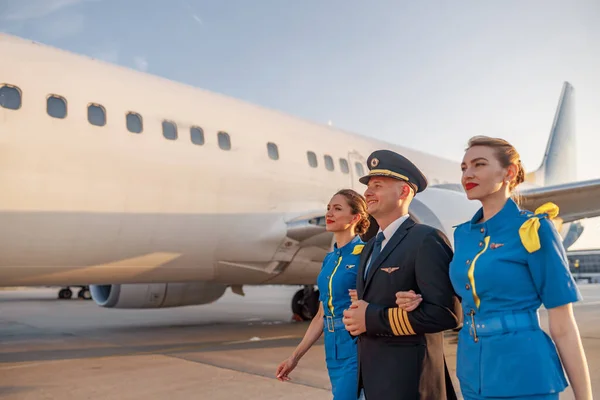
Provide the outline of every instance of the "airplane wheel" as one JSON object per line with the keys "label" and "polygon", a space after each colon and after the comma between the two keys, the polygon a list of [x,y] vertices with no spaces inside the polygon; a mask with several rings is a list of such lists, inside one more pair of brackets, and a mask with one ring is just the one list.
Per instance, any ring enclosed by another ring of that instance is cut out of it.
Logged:
{"label": "airplane wheel", "polygon": [[319,291],[315,290],[311,287],[305,287],[294,294],[292,301],[292,311],[297,318],[298,316],[301,320],[306,321],[310,320],[317,314],[319,305]]}
{"label": "airplane wheel", "polygon": [[61,299],[69,299],[71,298],[73,294],[71,290],[68,288],[64,289],[61,289],[58,294],[58,298]]}
{"label": "airplane wheel", "polygon": [[78,298],[84,299],[87,300],[91,299],[91,294],[89,288],[85,287],[86,288],[82,288],[78,293]]}

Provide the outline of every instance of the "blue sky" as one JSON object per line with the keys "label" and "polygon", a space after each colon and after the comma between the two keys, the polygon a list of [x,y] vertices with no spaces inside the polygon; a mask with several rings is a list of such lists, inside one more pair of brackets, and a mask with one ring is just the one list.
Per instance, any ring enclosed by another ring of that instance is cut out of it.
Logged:
{"label": "blue sky", "polygon": [[[600,178],[600,23],[600,3],[596,0],[575,0],[567,3],[557,0],[449,1],[267,0],[149,0],[0,0],[0,30],[242,99],[321,123],[331,122],[341,128],[460,161],[468,138],[477,134],[500,136],[512,142],[520,151],[525,168],[534,169],[541,160],[563,80],[571,81],[576,91],[579,179]],[[587,230],[597,232],[594,240],[588,231],[582,239],[590,237],[590,246],[600,247],[600,218],[586,222]]]}

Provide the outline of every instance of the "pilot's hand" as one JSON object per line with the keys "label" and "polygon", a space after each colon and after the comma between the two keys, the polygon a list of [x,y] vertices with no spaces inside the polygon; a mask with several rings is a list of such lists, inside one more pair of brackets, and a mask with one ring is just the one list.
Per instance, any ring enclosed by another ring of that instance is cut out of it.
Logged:
{"label": "pilot's hand", "polygon": [[399,308],[403,309],[408,312],[415,310],[419,305],[422,301],[422,297],[420,294],[416,294],[413,290],[406,292],[396,292],[396,303]]}
{"label": "pilot's hand", "polygon": [[292,372],[295,367],[297,366],[298,362],[292,355],[289,358],[280,363],[276,371],[276,378],[282,382],[291,380],[288,375]]}
{"label": "pilot's hand", "polygon": [[348,309],[343,312],[343,321],[346,330],[352,334],[353,336],[357,336],[365,332],[366,332],[366,325],[365,316],[368,303],[363,300],[356,300]]}
{"label": "pilot's hand", "polygon": [[356,303],[354,302],[358,301],[357,290],[355,289],[348,289],[349,293],[352,303]]}

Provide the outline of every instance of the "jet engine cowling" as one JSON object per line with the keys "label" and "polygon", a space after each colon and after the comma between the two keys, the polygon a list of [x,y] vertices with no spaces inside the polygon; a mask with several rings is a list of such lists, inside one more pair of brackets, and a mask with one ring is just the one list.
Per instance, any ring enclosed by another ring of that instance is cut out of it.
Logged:
{"label": "jet engine cowling", "polygon": [[415,196],[409,209],[411,216],[419,222],[437,228],[445,234],[453,245],[453,236],[454,226],[469,221],[481,206],[480,202],[468,200],[465,194],[462,190],[446,187],[437,187],[433,186]]}
{"label": "jet engine cowling", "polygon": [[[419,194],[413,199],[409,212],[415,219],[422,223],[430,225],[444,232],[453,246],[453,227],[464,222],[471,220],[475,213],[481,206],[480,201],[472,201],[467,199],[460,185],[447,184],[445,185],[434,186]],[[583,227],[580,222],[564,223],[563,225],[557,228],[561,237],[563,238],[563,245],[567,248],[573,244],[581,235],[583,231]]]}
{"label": "jet engine cowling", "polygon": [[99,306],[107,308],[134,309],[150,309],[197,305],[212,303],[220,298],[225,292],[227,285],[208,282],[191,282],[187,283],[132,284],[94,285],[90,285],[91,297]]}

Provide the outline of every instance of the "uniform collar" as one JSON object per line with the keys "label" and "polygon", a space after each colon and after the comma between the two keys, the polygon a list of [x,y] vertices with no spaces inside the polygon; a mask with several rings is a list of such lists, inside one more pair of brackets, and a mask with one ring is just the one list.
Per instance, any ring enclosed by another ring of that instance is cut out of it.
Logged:
{"label": "uniform collar", "polygon": [[379,232],[383,232],[385,237],[384,241],[385,241],[386,244],[388,239],[389,240],[406,220],[409,218],[409,214],[405,214],[392,222],[386,229],[382,231],[381,228],[377,231]]}
{"label": "uniform collar", "polygon": [[479,229],[485,227],[489,230],[496,230],[506,225],[508,218],[520,212],[519,208],[512,198],[508,198],[506,202],[502,209],[491,218],[486,221],[481,223],[477,223],[483,216],[483,208],[479,209],[471,220],[470,223],[470,229]]}
{"label": "uniform collar", "polygon": [[346,253],[351,252],[354,250],[355,245],[359,244],[360,239],[359,235],[355,235],[355,237],[349,242],[345,245],[338,249],[337,245],[338,244],[334,242],[333,251],[336,252]]}

